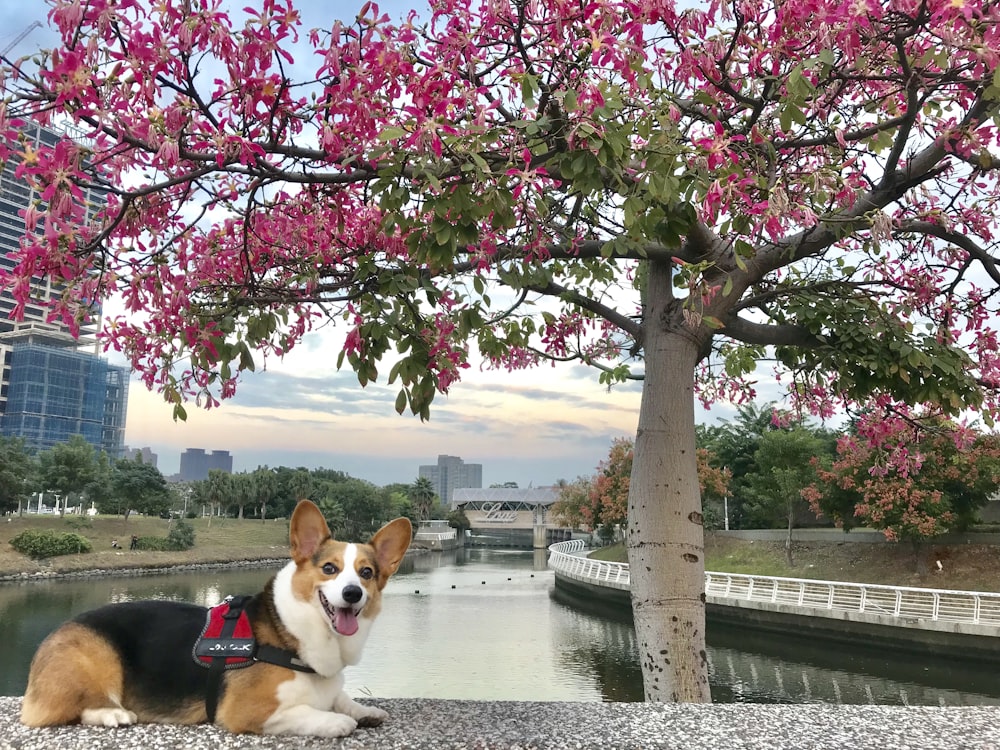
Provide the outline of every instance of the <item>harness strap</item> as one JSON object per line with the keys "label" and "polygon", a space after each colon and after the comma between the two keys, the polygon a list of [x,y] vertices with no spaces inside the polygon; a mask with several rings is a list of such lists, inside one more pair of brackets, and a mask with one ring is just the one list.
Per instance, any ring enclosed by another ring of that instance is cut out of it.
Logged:
{"label": "harness strap", "polygon": [[311,673],[315,674],[315,670],[306,663],[299,659],[296,653],[288,650],[275,647],[264,644],[258,644],[254,656],[254,661],[264,662],[305,673]]}
{"label": "harness strap", "polygon": [[[226,662],[226,657],[217,657],[212,659],[209,671],[205,702],[208,721],[214,724],[223,674],[225,670]],[[223,616],[222,630],[219,637],[223,639],[232,637],[244,607],[251,597],[247,596],[237,596],[229,598],[229,609]]]}

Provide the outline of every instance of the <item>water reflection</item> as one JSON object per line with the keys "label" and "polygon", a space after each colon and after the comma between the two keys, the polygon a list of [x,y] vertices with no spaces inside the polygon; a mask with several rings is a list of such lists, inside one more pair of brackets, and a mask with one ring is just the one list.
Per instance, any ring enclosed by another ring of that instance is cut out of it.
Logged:
{"label": "water reflection", "polygon": [[[953,706],[972,705],[1000,705],[1000,679],[993,668],[979,663],[937,659],[925,654],[922,658],[859,644],[846,645],[787,634],[768,633],[709,622],[708,632],[709,679],[713,703],[810,703]],[[620,606],[580,599],[554,588],[552,599],[590,615],[578,621],[579,644],[567,650],[567,656],[591,669],[602,682],[602,691],[608,700],[642,700],[641,675],[630,614]]]}
{"label": "water reflection", "polygon": [[[383,612],[375,626],[361,663],[347,672],[348,691],[355,696],[512,700],[638,701],[644,698],[634,633],[627,608],[570,600],[554,586],[544,552],[480,549],[409,556],[386,588]],[[849,647],[710,624],[708,653],[712,696],[716,702],[803,703],[807,702],[933,705],[1000,705],[1000,679],[979,665],[912,658],[854,645]],[[22,694],[30,659],[40,640],[57,625],[77,613],[113,601],[163,597],[212,605],[227,595],[257,592],[274,570],[253,568],[233,571],[198,572],[146,577],[41,582],[0,586],[0,630],[6,642],[0,653],[0,695]]]}

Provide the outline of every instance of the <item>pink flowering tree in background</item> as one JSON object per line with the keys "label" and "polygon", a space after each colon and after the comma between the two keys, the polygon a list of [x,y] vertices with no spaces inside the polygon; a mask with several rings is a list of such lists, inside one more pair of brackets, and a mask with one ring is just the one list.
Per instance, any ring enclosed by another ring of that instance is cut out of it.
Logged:
{"label": "pink flowering tree in background", "polygon": [[889,541],[908,541],[914,547],[917,572],[926,573],[928,544],[943,532],[967,530],[1000,484],[1000,436],[953,422],[935,413],[915,414],[904,408],[887,417],[876,412],[860,416],[850,431],[838,440],[836,457],[831,466],[814,468],[818,479],[801,493],[818,517],[824,516],[846,529],[859,523],[882,531]]}
{"label": "pink flowering tree in background", "polygon": [[[214,406],[260,358],[283,355],[318,325],[334,320],[347,336],[341,358],[364,384],[381,377],[400,386],[397,408],[427,418],[434,394],[448,391],[472,362],[513,369],[566,360],[596,367],[605,383],[644,379],[628,502],[628,541],[635,625],[648,700],[708,701],[704,635],[703,534],[694,433],[694,399],[750,400],[759,363],[772,359],[799,405],[823,417],[855,406],[892,413],[905,404],[933,403],[946,412],[996,412],[998,271],[996,263],[1000,11],[995,3],[942,0],[744,0],[679,7],[666,0],[433,1],[426,11],[391,20],[369,3],[316,31],[302,29],[289,0],[250,0],[251,9],[230,13],[216,0],[152,4],[138,0],[51,0],[51,20],[62,33],[61,47],[33,60],[7,60],[1,71],[0,153],[39,194],[6,289],[28,305],[34,276],[53,276],[68,289],[49,312],[73,325],[94,301],[120,295],[130,315],[108,322],[103,338],[183,415],[184,402]],[[73,124],[82,137],[36,151],[18,144],[23,121]],[[107,199],[90,221],[78,201],[87,183],[103,186]]]}

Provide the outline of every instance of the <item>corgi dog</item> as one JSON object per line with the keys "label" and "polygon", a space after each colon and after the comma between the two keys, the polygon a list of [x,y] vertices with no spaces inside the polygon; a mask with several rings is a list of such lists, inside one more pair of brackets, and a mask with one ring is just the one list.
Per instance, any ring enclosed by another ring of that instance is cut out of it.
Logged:
{"label": "corgi dog", "polygon": [[[176,601],[141,601],[112,604],[85,613],[60,626],[42,642],[32,661],[20,717],[24,725],[37,727],[77,723],[112,727],[142,722],[194,724],[211,721],[233,732],[343,737],[359,726],[376,726],[388,717],[382,709],[357,703],[344,692],[343,668],[359,661],[366,638],[381,607],[381,594],[390,576],[397,571],[411,540],[411,523],[402,517],[383,526],[367,544],[334,541],[321,511],[305,499],[296,506],[290,524],[291,560],[269,580],[262,592],[210,609]],[[214,621],[230,629],[211,633]]]}

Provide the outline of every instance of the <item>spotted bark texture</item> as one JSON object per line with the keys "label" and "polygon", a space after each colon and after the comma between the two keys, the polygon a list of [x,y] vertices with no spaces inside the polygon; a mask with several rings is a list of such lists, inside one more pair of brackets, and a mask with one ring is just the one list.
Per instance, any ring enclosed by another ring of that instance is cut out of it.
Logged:
{"label": "spotted bark texture", "polygon": [[631,574],[633,611],[646,699],[659,702],[710,702],[705,639],[704,574],[704,538],[696,459],[694,423],[694,369],[704,343],[696,333],[677,321],[677,303],[672,299],[669,264],[650,263],[646,300],[645,361],[646,369],[630,486],[627,542]]}

